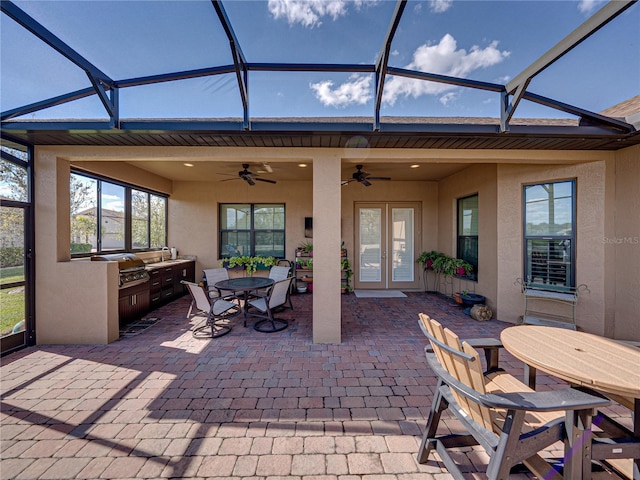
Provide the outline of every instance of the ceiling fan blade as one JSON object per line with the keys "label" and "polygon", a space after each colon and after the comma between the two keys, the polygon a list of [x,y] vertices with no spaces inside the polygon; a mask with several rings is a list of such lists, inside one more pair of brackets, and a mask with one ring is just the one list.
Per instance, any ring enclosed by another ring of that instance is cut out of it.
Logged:
{"label": "ceiling fan blade", "polygon": [[251,186],[255,185],[254,179],[249,176],[243,176],[242,179],[244,180]]}
{"label": "ceiling fan blade", "polygon": [[362,179],[358,181],[363,184],[363,185],[367,187],[373,185],[366,179],[368,178],[362,178]]}
{"label": "ceiling fan blade", "polygon": [[259,178],[255,178],[252,180],[263,182],[274,184],[278,183],[277,182],[273,180]]}
{"label": "ceiling fan blade", "polygon": [[232,174],[226,173],[217,172],[217,175],[230,176],[237,177],[237,175],[236,174]]}
{"label": "ceiling fan blade", "polygon": [[389,177],[373,177],[369,176],[368,178],[367,176],[367,180],[378,180],[387,181],[392,179]]}
{"label": "ceiling fan blade", "polygon": [[223,182],[239,180],[240,178],[233,176],[236,178],[223,179],[219,180],[219,182]]}

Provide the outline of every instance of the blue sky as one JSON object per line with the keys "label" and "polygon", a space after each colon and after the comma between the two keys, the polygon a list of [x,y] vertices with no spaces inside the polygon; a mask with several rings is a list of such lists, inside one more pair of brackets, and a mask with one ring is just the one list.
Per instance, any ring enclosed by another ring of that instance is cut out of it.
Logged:
{"label": "blue sky", "polygon": [[[389,64],[393,66],[503,84],[523,70],[605,4],[601,1],[433,0],[408,2],[393,43]],[[49,1],[14,0],[16,4],[116,80],[232,63],[228,43],[210,1]],[[223,3],[248,62],[375,63],[396,2],[385,0],[228,0]],[[532,80],[529,91],[597,112],[640,93],[640,8],[637,4]],[[373,115],[374,77],[366,74],[287,73],[251,72],[249,78],[249,105],[251,117],[368,116]],[[91,86],[83,72],[2,14],[0,104],[2,111]],[[120,90],[121,118],[217,118],[242,116],[242,107],[234,75],[222,75]],[[387,77],[381,115],[414,116],[499,116],[499,94],[395,77]],[[28,115],[32,118],[106,118],[106,114],[96,96]],[[523,101],[515,117],[562,117],[567,115]]]}

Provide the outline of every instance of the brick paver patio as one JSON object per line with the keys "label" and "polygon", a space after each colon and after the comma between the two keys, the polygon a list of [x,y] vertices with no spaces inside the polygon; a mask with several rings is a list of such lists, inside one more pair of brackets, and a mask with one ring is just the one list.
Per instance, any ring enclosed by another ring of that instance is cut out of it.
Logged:
{"label": "brick paver patio", "polygon": [[[250,478],[324,480],[398,480],[451,478],[442,464],[431,459],[428,465],[418,465],[415,458],[437,380],[426,365],[423,350],[426,342],[417,325],[417,314],[424,311],[464,337],[497,336],[508,324],[495,320],[477,323],[447,299],[427,293],[408,293],[408,298],[358,299],[353,294],[342,296],[343,343],[339,345],[312,344],[311,294],[293,296],[295,310],[281,315],[292,320],[288,329],[274,334],[259,333],[237,321],[230,335],[211,340],[193,339],[189,330],[199,319],[185,320],[189,301],[187,296],[152,313],[161,320],[140,334],[103,346],[43,346],[26,349],[2,358],[1,463],[1,479]],[[471,448],[458,459],[472,472],[482,468],[484,453]],[[523,366],[502,351],[500,365],[520,377]],[[541,388],[559,388],[555,380],[544,376],[537,381]],[[613,407],[612,411],[628,424],[628,411]],[[611,478],[610,473],[603,471],[594,478]],[[482,474],[469,472],[469,478],[483,478]],[[514,474],[512,478],[532,478],[524,474]],[[451,420],[447,425],[454,430],[458,426]]]}

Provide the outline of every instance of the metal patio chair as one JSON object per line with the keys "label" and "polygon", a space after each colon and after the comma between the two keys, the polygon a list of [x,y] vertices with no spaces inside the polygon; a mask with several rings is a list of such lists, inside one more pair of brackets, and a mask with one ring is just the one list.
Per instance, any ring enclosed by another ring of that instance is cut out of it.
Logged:
{"label": "metal patio chair", "polygon": [[[608,400],[571,388],[551,391],[535,392],[511,375],[500,369],[482,373],[478,352],[466,342],[461,342],[456,334],[424,314],[420,314],[418,324],[432,345],[425,349],[428,363],[439,379],[417,459],[422,464],[427,462],[431,451],[435,449],[454,479],[465,479],[452,454],[459,448],[480,444],[489,456],[486,474],[490,480],[509,478],[510,469],[521,462],[540,479],[562,479],[563,477],[537,453],[558,441],[565,441],[565,452],[570,452],[571,448],[590,441],[592,417],[596,408],[608,405]],[[575,458],[570,454],[564,460],[564,478],[580,480],[584,468],[591,468],[589,458]],[[468,432],[445,435],[437,435],[441,414],[448,409]]]}
{"label": "metal patio chair", "polygon": [[205,321],[192,329],[192,333],[195,338],[216,338],[225,335],[231,331],[231,326],[227,321],[241,313],[241,309],[239,304],[222,298],[210,298],[206,288],[195,283],[186,281],[180,282],[187,287],[192,299],[192,304],[190,307],[190,312],[197,312],[189,314],[192,316],[199,315],[206,315]]}
{"label": "metal patio chair", "polygon": [[245,306],[246,311],[248,315],[263,318],[254,325],[254,329],[261,332],[270,333],[280,331],[288,327],[287,320],[275,318],[273,315],[274,310],[287,304],[292,305],[289,297],[290,287],[293,277],[289,277],[276,282],[267,289],[266,295],[253,298],[249,300]]}

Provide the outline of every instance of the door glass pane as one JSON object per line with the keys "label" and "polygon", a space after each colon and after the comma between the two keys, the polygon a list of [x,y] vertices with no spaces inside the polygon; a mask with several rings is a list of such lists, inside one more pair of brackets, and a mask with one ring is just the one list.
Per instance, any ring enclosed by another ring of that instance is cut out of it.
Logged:
{"label": "door glass pane", "polygon": [[413,243],[414,235],[414,208],[393,208],[392,211],[392,281],[410,282],[414,280],[414,247]]}
{"label": "door glass pane", "polygon": [[4,198],[14,200],[25,202],[28,202],[28,177],[27,170],[21,166],[7,161],[3,159],[0,159],[0,198]]}
{"label": "door glass pane", "polygon": [[71,174],[70,179],[70,198],[71,250],[72,254],[95,252],[97,248],[97,209],[98,205],[97,198],[97,180],[78,175]]}
{"label": "door glass pane", "polygon": [[24,210],[20,208],[14,208],[1,206],[0,211],[0,279],[0,303],[1,307],[0,324],[0,336],[21,332],[25,330],[25,268],[24,245]]}
{"label": "door glass pane", "polygon": [[125,191],[124,187],[104,182],[102,182],[101,207],[101,232],[102,250],[120,250],[125,248],[125,227],[124,204],[124,195]]}
{"label": "door glass pane", "polygon": [[132,189],[131,192],[131,197],[132,233],[132,248],[136,249],[149,247],[149,194],[147,193]]}
{"label": "door glass pane", "polygon": [[151,241],[150,248],[160,248],[166,245],[166,198],[155,195],[150,195],[150,237]]}
{"label": "door glass pane", "polygon": [[360,208],[359,225],[360,238],[359,239],[360,250],[359,267],[359,282],[380,282],[382,278],[381,249],[382,233],[382,211],[378,208]]}

